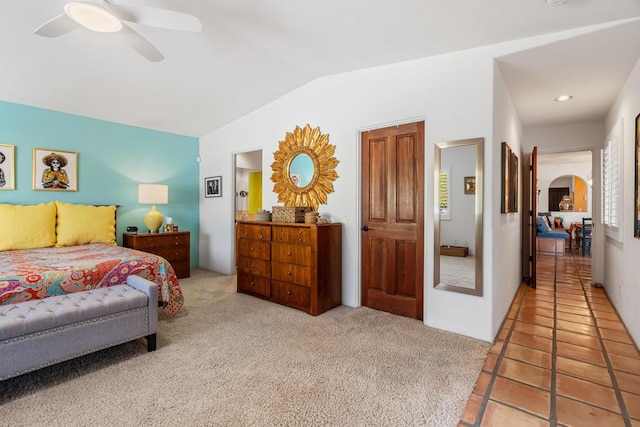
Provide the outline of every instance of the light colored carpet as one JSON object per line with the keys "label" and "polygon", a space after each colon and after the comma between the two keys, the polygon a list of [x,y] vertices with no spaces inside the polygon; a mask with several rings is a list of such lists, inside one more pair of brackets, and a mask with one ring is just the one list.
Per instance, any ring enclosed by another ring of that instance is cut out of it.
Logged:
{"label": "light colored carpet", "polygon": [[235,292],[235,276],[222,276],[202,270],[195,270],[191,278],[181,280],[186,304],[175,319],[160,316],[157,352],[147,353],[142,340],[116,347],[12,379],[0,382],[0,426],[391,426],[456,426],[489,349],[489,343],[426,327],[420,322],[365,308],[339,307],[317,317]]}

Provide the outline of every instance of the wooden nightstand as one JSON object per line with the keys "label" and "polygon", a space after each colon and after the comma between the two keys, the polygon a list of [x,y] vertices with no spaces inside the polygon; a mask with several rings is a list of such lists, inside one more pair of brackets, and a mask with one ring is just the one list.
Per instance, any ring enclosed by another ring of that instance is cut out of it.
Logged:
{"label": "wooden nightstand", "polygon": [[171,265],[174,269],[178,278],[185,278],[190,277],[190,233],[185,231],[179,232],[155,233],[141,233],[143,234],[127,233],[123,233],[123,246],[129,248],[151,253],[165,258]]}

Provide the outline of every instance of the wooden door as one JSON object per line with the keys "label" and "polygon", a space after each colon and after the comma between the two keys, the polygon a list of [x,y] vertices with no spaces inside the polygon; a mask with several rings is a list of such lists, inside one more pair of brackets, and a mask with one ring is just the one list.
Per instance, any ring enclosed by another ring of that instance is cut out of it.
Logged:
{"label": "wooden door", "polygon": [[534,147],[531,156],[531,172],[530,170],[531,179],[532,209],[530,213],[530,230],[531,242],[530,246],[531,256],[531,276],[530,287],[537,288],[536,279],[537,257],[537,247],[536,243],[537,235],[536,221],[538,208],[537,205],[538,196],[537,179],[537,147]]}
{"label": "wooden door", "polygon": [[363,132],[361,136],[362,144],[362,217],[361,221],[362,271],[362,305],[416,319],[423,319],[424,235],[424,122],[407,124]]}
{"label": "wooden door", "polygon": [[523,199],[522,228],[522,261],[523,281],[536,288],[536,240],[537,230],[535,224],[538,209],[537,204],[538,199],[537,186],[537,147],[534,147],[533,152],[529,154],[523,154],[524,159],[522,172],[524,195]]}

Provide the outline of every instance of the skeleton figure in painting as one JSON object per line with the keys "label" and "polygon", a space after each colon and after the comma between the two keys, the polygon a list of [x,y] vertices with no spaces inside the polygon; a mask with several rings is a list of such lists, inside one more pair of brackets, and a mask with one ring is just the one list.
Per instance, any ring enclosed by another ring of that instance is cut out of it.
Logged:
{"label": "skeleton figure in painting", "polygon": [[42,182],[44,188],[53,189],[67,189],[69,185],[69,180],[67,174],[62,168],[67,165],[67,159],[65,156],[55,153],[51,153],[50,155],[45,156],[42,160],[45,165],[49,166],[49,168],[43,171]]}
{"label": "skeleton figure in painting", "polygon": [[[1,167],[0,170],[0,187],[1,187],[5,186],[6,182],[4,172]],[[4,162],[5,160],[5,155],[2,153],[0,153],[0,164]]]}

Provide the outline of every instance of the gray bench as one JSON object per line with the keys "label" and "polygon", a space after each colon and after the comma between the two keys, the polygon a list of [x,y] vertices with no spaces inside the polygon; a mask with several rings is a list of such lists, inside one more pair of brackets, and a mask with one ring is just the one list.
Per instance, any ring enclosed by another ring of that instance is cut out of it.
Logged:
{"label": "gray bench", "polygon": [[128,276],[127,283],[104,288],[100,288],[42,299],[0,306],[0,380],[11,378],[34,370],[139,338],[147,338],[147,351],[154,351],[156,347],[158,300],[158,290],[156,284],[138,276]]}

